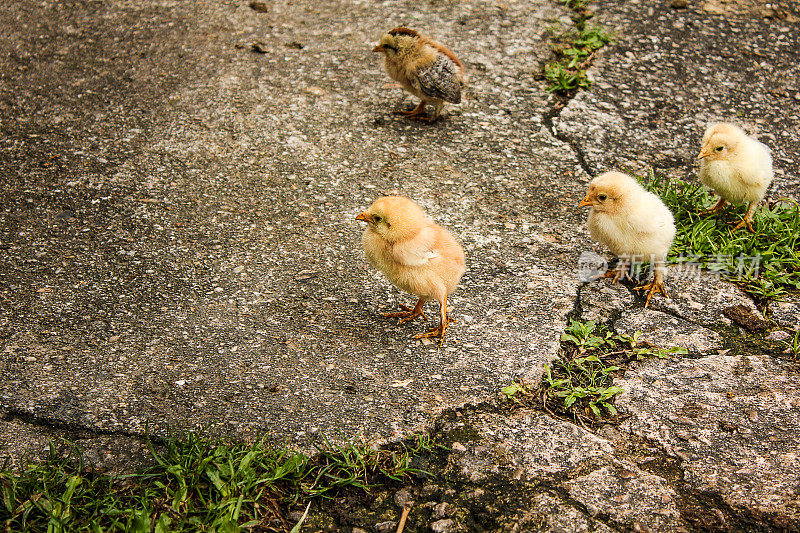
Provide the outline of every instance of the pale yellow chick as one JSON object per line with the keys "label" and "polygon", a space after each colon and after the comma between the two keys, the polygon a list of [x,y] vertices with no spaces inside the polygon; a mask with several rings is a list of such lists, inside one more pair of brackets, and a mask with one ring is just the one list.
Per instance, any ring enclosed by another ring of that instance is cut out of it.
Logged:
{"label": "pale yellow chick", "polygon": [[433,222],[416,203],[407,198],[398,196],[386,196],[378,199],[365,211],[355,218],[367,223],[362,240],[368,261],[387,276],[390,281],[401,289],[419,297],[414,309],[401,305],[404,311],[383,314],[388,317],[399,317],[399,325],[420,316],[425,317],[422,308],[426,300],[439,300],[441,321],[439,326],[414,338],[439,337],[443,340],[448,325],[447,298],[456,288],[465,270],[465,261],[463,249],[447,230]]}
{"label": "pale yellow chick", "polygon": [[[462,90],[465,83],[466,69],[454,54],[442,44],[409,28],[398,27],[383,35],[373,52],[382,52],[385,56],[385,67],[390,77],[398,82],[410,93],[421,99],[419,105],[412,111],[396,111],[397,114],[426,121],[435,121],[439,116],[445,102],[460,103]],[[434,118],[429,119],[425,111],[427,103],[435,106]]]}
{"label": "pale yellow chick", "polygon": [[627,276],[627,264],[632,261],[650,261],[654,271],[653,281],[637,289],[647,291],[645,309],[655,291],[667,296],[663,286],[664,263],[676,233],[673,215],[659,197],[645,190],[634,178],[620,172],[607,172],[593,179],[586,196],[578,206],[591,206],[587,222],[592,237],[609,248],[620,260],[616,270],[606,273],[607,278],[613,276],[615,283],[623,274]]}
{"label": "pale yellow chick", "polygon": [[768,147],[746,134],[742,129],[732,124],[718,123],[707,128],[702,139],[699,156],[700,164],[699,178],[703,184],[715,190],[721,198],[713,207],[704,212],[719,213],[728,202],[736,204],[749,203],[744,219],[733,228],[737,229],[746,226],[751,232],[755,232],[752,225],[753,213],[764,195],[773,178],[772,158]]}

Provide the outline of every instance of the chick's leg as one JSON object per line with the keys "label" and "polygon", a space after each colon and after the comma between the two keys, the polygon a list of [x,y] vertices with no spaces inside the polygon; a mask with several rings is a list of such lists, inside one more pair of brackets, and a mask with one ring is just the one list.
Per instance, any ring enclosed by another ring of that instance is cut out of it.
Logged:
{"label": "chick's leg", "polygon": [[720,197],[719,201],[715,205],[710,208],[700,211],[699,214],[707,214],[712,213],[716,214],[720,213],[727,204],[727,202],[724,198]]}
{"label": "chick's leg", "polygon": [[426,114],[425,110],[426,106],[425,101],[421,101],[418,106],[414,109],[410,111],[394,111],[393,114],[407,117],[408,118],[414,118],[422,120],[429,120]]}
{"label": "chick's leg", "polygon": [[746,226],[750,232],[755,233],[756,232],[752,225],[753,215],[757,206],[758,202],[751,202],[742,220],[737,224],[733,228],[733,232],[741,228]]}
{"label": "chick's leg", "polygon": [[617,283],[619,279],[623,277],[629,280],[632,279],[629,272],[629,264],[628,260],[623,259],[619,257],[617,265],[614,269],[605,271],[604,277],[608,278],[612,278],[612,283]]}
{"label": "chick's leg", "polygon": [[382,317],[395,318],[400,318],[397,325],[399,325],[412,320],[420,315],[425,321],[427,318],[422,310],[425,300],[420,298],[413,309],[400,303],[400,306],[404,311],[385,313],[381,313]]}
{"label": "chick's leg", "polygon": [[428,331],[414,336],[415,339],[434,337],[440,337],[440,345],[443,344],[444,337],[450,321],[454,322],[455,320],[448,318],[447,313],[447,297],[446,294],[440,302],[441,307],[440,312],[440,325]]}
{"label": "chick's leg", "polygon": [[637,291],[647,292],[644,308],[648,307],[650,300],[655,292],[658,292],[669,299],[669,297],[664,288],[663,283],[663,270],[660,268],[656,268],[654,274],[653,280],[649,283],[636,288]]}

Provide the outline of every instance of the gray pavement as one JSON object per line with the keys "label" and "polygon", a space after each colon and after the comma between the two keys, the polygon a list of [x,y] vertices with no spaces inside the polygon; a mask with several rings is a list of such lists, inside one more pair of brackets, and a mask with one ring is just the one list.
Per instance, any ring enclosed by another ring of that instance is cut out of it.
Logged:
{"label": "gray pavement", "polygon": [[[754,353],[763,385],[757,423],[739,403],[732,412],[767,436],[773,423],[781,434],[765,448],[752,437],[725,430],[717,404],[700,421],[731,444],[703,465],[704,440],[690,454],[671,432],[682,407],[670,419],[652,407],[658,394],[684,395],[680,378],[653,385],[652,372],[685,375],[682,361],[645,363],[629,372],[631,423],[596,434],[538,413],[509,419],[479,412],[510,380],[538,381],[543,364],[554,357],[569,313],[635,325],[642,322],[641,302],[598,283],[581,286],[574,271],[582,250],[605,252],[587,236],[583,211],[576,207],[591,176],[608,169],[654,170],[694,180],[694,155],[706,121],[736,119],[773,149],[777,172],[771,196],[800,193],[797,159],[800,116],[800,29],[796,7],[773,2],[771,18],[764,18],[766,4],[695,2],[680,10],[666,2],[596,2],[594,21],[615,28],[618,40],[600,53],[590,72],[596,84],[566,104],[547,94],[538,73],[549,58],[547,27],[570,23],[570,11],[553,0],[498,2],[273,2],[260,14],[243,2],[95,2],[41,3],[25,0],[0,9],[0,405],[0,456],[37,455],[49,435],[84,438],[96,457],[124,457],[138,436],[192,429],[245,439],[261,434],[308,452],[319,439],[388,441],[420,431],[442,431],[442,415],[465,406],[479,406],[468,423],[479,437],[465,446],[463,477],[480,485],[476,469],[549,487],[535,490],[533,513],[515,523],[555,532],[569,515],[576,530],[675,530],[751,523],[796,531],[799,493],[789,473],[800,452],[786,434],[800,430],[790,405],[800,406],[796,369]],[[410,339],[427,325],[397,325],[377,315],[382,307],[411,302],[364,261],[356,215],[378,195],[392,191],[412,197],[464,244],[468,270],[451,302],[455,319],[443,347]],[[451,47],[470,69],[471,98],[433,126],[413,123],[390,114],[412,100],[390,84],[372,47],[381,32],[401,23],[427,31]],[[724,304],[753,304],[732,286],[716,281],[722,294],[701,285],[681,286],[677,300],[651,311],[660,343],[679,335],[696,340],[691,357],[709,358],[702,370],[734,390],[741,375],[716,353],[733,345],[719,334]],[[642,466],[630,451],[645,441],[656,457],[686,462],[685,480]],[[473,451],[507,438],[505,461],[473,468]],[[785,330],[797,326],[797,297],[779,307]],[[757,480],[730,493],[724,480],[738,472]],[[720,515],[698,511],[698,494],[712,494]],[[525,457],[554,462],[546,473]],[[757,476],[740,470],[758,457]]]}

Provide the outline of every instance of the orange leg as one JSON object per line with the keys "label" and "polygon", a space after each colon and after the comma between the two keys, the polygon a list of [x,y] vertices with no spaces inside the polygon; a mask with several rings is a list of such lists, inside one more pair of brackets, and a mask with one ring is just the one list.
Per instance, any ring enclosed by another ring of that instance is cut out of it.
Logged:
{"label": "orange leg", "polygon": [[398,115],[404,116],[408,118],[416,119],[426,121],[430,121],[430,120],[425,111],[426,105],[424,101],[421,101],[418,106],[414,109],[410,111],[394,111],[393,114]]}
{"label": "orange leg", "polygon": [[447,297],[446,294],[440,302],[440,325],[428,331],[414,336],[415,339],[434,337],[439,337],[441,346],[443,343],[445,334],[450,322],[455,322],[455,320],[447,317]]}
{"label": "orange leg", "polygon": [[400,307],[405,311],[386,313],[381,313],[382,316],[390,318],[400,318],[397,325],[399,325],[412,320],[420,315],[425,321],[427,318],[422,310],[425,300],[420,298],[413,309],[400,303]]}
{"label": "orange leg", "polygon": [[613,278],[612,283],[618,282],[620,278],[624,277],[628,280],[632,279],[629,272],[628,264],[628,260],[619,259],[617,265],[613,270],[609,270],[605,272],[604,277],[609,278]]}
{"label": "orange leg", "polygon": [[712,213],[717,214],[721,212],[727,204],[727,202],[724,198],[720,197],[719,201],[715,205],[708,209],[699,212],[699,214],[707,214]]}
{"label": "orange leg", "polygon": [[656,269],[655,271],[653,280],[649,283],[635,288],[638,291],[647,291],[646,301],[644,306],[645,310],[648,306],[650,301],[654,293],[658,292],[668,299],[669,297],[664,288],[663,283],[663,273],[660,269]]}
{"label": "orange leg", "polygon": [[746,226],[750,232],[755,233],[756,232],[752,225],[753,217],[758,202],[751,202],[742,220],[737,224],[733,227],[733,231],[735,231]]}

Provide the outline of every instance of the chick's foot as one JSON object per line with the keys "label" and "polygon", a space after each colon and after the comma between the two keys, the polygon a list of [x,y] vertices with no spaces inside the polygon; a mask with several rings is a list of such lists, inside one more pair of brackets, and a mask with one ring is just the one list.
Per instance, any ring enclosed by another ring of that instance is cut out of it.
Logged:
{"label": "chick's foot", "polygon": [[648,307],[650,300],[655,293],[658,292],[665,297],[669,299],[669,297],[664,288],[662,280],[654,280],[647,284],[634,288],[634,290],[642,292],[647,292],[646,300],[644,306],[645,310]]}
{"label": "chick's foot", "polygon": [[604,277],[608,278],[612,278],[612,283],[617,283],[621,278],[625,278],[626,280],[633,281],[629,271],[629,266],[627,262],[620,261],[614,269],[605,271]]}
{"label": "chick's foot", "polygon": [[414,336],[415,339],[430,338],[440,338],[440,345],[443,344],[445,333],[447,329],[450,322],[454,322],[456,320],[449,319],[439,324],[440,325],[436,327],[424,333],[421,333]]}
{"label": "chick's foot", "polygon": [[408,111],[401,110],[392,112],[393,114],[401,116],[405,116],[407,118],[420,120],[425,121],[430,121],[430,119],[427,115],[425,109],[425,103],[421,102],[417,107],[412,110]]}
{"label": "chick's foot", "polygon": [[724,208],[727,204],[727,202],[724,198],[720,198],[720,200],[713,206],[707,209],[704,209],[698,213],[702,215],[707,214],[719,214]]}
{"label": "chick's foot", "polygon": [[753,228],[752,221],[750,220],[744,219],[740,221],[732,228],[732,231],[735,231],[745,227],[752,233],[757,233],[755,229]]}
{"label": "chick's foot", "polygon": [[419,316],[426,320],[428,319],[422,310],[422,308],[424,301],[420,299],[413,309],[403,304],[398,304],[404,311],[385,313],[380,313],[383,317],[392,318],[400,318],[397,325],[400,325],[406,322],[410,321]]}

